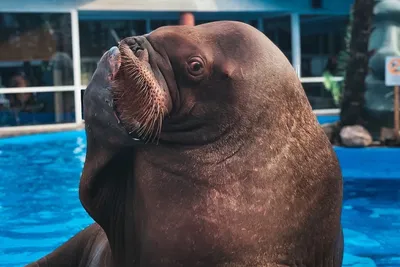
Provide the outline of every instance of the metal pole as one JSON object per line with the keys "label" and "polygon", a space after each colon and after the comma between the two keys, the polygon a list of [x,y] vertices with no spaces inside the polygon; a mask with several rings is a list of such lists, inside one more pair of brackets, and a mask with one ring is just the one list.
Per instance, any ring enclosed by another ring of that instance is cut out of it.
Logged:
{"label": "metal pole", "polygon": [[295,13],[291,13],[291,38],[292,58],[292,64],[296,71],[296,72],[300,78],[301,76],[301,49],[300,28],[300,21],[299,14]]}
{"label": "metal pole", "polygon": [[80,46],[79,23],[78,11],[75,9],[71,11],[71,20],[72,42],[73,61],[74,73],[74,96],[75,110],[75,114],[76,124],[82,124],[82,113],[81,90],[81,67]]}
{"label": "metal pole", "polygon": [[146,34],[150,33],[152,31],[151,26],[151,20],[150,19],[146,19],[146,25],[145,23],[146,29]]}
{"label": "metal pole", "polygon": [[260,18],[258,18],[258,30],[262,32],[264,32],[264,21],[262,17]]}
{"label": "metal pole", "polygon": [[394,89],[394,121],[395,135],[395,139],[396,141],[400,141],[400,132],[399,134],[400,127],[400,123],[399,118],[400,120],[399,99],[399,86],[395,86]]}

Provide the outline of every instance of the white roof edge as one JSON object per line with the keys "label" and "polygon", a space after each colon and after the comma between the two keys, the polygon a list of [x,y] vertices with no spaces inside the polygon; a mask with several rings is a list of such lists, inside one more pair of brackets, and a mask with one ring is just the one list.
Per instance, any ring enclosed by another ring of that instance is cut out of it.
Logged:
{"label": "white roof edge", "polygon": [[28,6],[23,7],[1,7],[0,10],[1,13],[68,13],[75,9],[75,8],[60,7],[56,7],[30,6]]}
{"label": "white roof edge", "polygon": [[267,12],[269,11],[274,12],[281,11],[286,12],[294,8],[292,6],[287,4],[277,5],[272,4],[268,5],[258,2],[252,2],[251,0],[247,0],[249,3],[241,3],[238,1],[233,1],[232,4],[227,4],[226,0],[222,1],[216,0],[172,0],[168,1],[154,0],[141,1],[137,0],[93,0],[79,5],[77,10],[88,11],[135,11],[156,12],[163,11],[167,12],[171,11],[176,12],[188,11],[193,12]]}
{"label": "white roof edge", "polygon": [[96,0],[85,3],[78,6],[78,10],[93,11],[150,11],[196,11],[196,4],[194,0],[180,1],[138,1],[126,0],[124,1],[120,0]]}

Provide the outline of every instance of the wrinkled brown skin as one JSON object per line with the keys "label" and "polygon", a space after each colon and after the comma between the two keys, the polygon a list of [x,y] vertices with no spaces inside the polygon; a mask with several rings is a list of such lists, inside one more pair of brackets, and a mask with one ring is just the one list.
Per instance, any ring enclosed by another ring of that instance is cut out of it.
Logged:
{"label": "wrinkled brown skin", "polygon": [[[165,120],[158,144],[134,142],[112,115],[111,109],[104,105],[115,63],[108,53],[104,55],[93,78],[86,91],[84,100],[88,151],[80,186],[80,198],[84,207],[96,223],[79,233],[55,251],[31,266],[222,266],[227,267],[246,266],[342,266],[343,239],[340,221],[342,204],[342,176],[336,156],[328,140],[313,114],[300,82],[287,59],[275,45],[259,31],[245,24],[225,21],[192,27],[184,26],[163,27],[136,39],[149,51],[151,67],[160,81],[167,83],[173,104],[173,109]],[[187,58],[197,54],[207,62],[205,76],[196,81],[190,79],[184,66]]]}

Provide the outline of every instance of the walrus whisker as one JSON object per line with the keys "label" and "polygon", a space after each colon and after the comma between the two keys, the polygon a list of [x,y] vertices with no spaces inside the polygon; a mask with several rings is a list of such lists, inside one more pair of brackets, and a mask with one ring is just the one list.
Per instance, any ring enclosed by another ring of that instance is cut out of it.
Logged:
{"label": "walrus whisker", "polygon": [[[157,122],[158,121],[156,133],[156,136],[159,136],[161,132],[162,126],[162,120],[164,116],[163,112],[160,108],[158,118]],[[157,145],[158,143],[158,138],[156,141]]]}
{"label": "walrus whisker", "polygon": [[[141,115],[141,117],[137,118],[141,121],[142,121],[146,119],[147,117],[147,119],[151,119],[152,111],[152,109],[147,109],[146,112]],[[146,122],[148,121],[144,121],[144,125]]]}
{"label": "walrus whisker", "polygon": [[[159,117],[160,111],[160,107],[158,106],[153,105],[153,109],[152,109],[154,114],[159,114],[153,116],[158,118],[157,120],[148,120],[148,124],[149,123],[151,124],[149,128],[147,129],[157,129],[153,131],[153,137],[151,139],[152,141],[150,142],[154,142],[154,141],[159,134],[159,129],[154,127],[156,127],[156,124],[158,119],[158,123],[160,123],[160,115]],[[152,133],[150,131],[150,136],[149,136],[150,138]],[[161,121],[162,123],[162,119],[161,117]]]}
{"label": "walrus whisker", "polygon": [[158,84],[154,76],[133,52],[128,45],[122,42],[119,46],[121,54],[121,66],[115,78],[113,86],[113,91],[116,109],[119,111],[121,120],[127,128],[128,132],[135,132],[141,139],[152,142],[158,139],[161,132],[165,106],[165,93]]}
{"label": "walrus whisker", "polygon": [[150,126],[149,129],[155,129],[155,126],[156,120],[152,120],[150,121],[149,122]]}

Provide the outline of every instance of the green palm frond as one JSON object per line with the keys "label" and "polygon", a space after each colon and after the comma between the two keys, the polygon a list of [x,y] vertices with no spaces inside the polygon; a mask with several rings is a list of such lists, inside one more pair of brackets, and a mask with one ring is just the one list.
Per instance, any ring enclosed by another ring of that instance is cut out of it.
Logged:
{"label": "green palm frond", "polygon": [[323,72],[324,81],[324,85],[325,89],[331,93],[333,98],[336,105],[339,105],[341,100],[344,84],[344,82],[338,82],[333,80],[333,76],[340,76],[345,77],[346,73],[346,69],[350,58],[350,44],[352,28],[353,12],[350,12],[348,25],[347,25],[345,34],[344,39],[344,43],[345,45],[343,50],[338,53],[337,62],[337,68],[334,74],[327,71]]}

